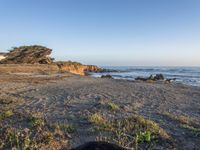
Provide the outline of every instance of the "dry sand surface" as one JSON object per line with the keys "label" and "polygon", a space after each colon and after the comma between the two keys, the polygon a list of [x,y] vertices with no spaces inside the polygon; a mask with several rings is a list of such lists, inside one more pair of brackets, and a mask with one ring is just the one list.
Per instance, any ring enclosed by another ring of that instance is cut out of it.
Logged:
{"label": "dry sand surface", "polygon": [[[88,117],[89,117],[96,113],[101,114],[109,120],[114,118],[119,120],[127,117],[138,115],[142,116],[157,123],[161,128],[165,130],[168,135],[169,141],[162,143],[154,144],[147,147],[143,146],[146,144],[140,144],[145,149],[199,149],[200,145],[200,88],[173,83],[167,84],[160,82],[149,83],[145,82],[95,78],[89,77],[85,77],[69,74],[36,75],[30,74],[10,74],[0,76],[0,109],[1,113],[7,109],[11,109],[14,113],[11,118],[7,118],[0,122],[2,126],[12,123],[19,128],[24,128],[25,124],[26,123],[20,124],[19,118],[17,114],[36,113],[38,112],[43,114],[45,118],[45,122],[49,124],[59,123],[65,124],[69,124],[71,128],[67,128],[67,130],[73,130],[73,132],[69,132],[65,137],[68,142],[67,148],[75,147],[88,141],[92,141],[96,140],[101,136],[106,136],[105,132],[94,130],[95,125],[88,121]],[[107,107],[107,104],[111,104],[111,103],[116,105],[116,109]],[[55,142],[54,145],[55,149],[59,149]]]}

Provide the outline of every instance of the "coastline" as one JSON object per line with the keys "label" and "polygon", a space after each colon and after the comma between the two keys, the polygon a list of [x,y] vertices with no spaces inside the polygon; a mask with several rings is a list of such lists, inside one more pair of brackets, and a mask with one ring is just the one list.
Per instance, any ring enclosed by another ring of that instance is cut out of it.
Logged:
{"label": "coastline", "polygon": [[[199,111],[200,109],[200,88],[174,83],[165,84],[161,82],[153,82],[155,83],[136,81],[130,81],[118,79],[104,79],[85,76],[74,75],[70,73],[64,73],[66,74],[34,75],[25,75],[15,74],[6,75],[0,74],[0,80],[2,84],[0,85],[1,93],[1,97],[24,99],[23,103],[12,106],[13,111],[17,112],[22,114],[27,111],[34,112],[41,112],[45,114],[48,123],[61,122],[65,122],[71,125],[76,129],[74,133],[70,134],[70,138],[68,138],[70,145],[69,147],[75,147],[88,141],[95,140],[101,133],[93,131],[94,125],[88,122],[87,117],[94,113],[101,113],[107,118],[114,118],[118,119],[128,117],[134,115],[140,115],[154,121],[168,133],[173,144],[165,143],[155,145],[154,148],[162,147],[163,148],[172,148],[170,145],[177,149],[193,149],[200,147],[199,142],[200,137],[194,136],[190,130],[180,126],[185,123],[178,119],[184,116],[187,122],[195,122],[195,124],[199,129],[200,121]],[[119,109],[114,112],[109,111],[105,106],[111,102],[116,104]],[[4,109],[3,104],[0,110]]]}
{"label": "coastline", "polygon": [[106,72],[93,73],[92,76],[96,77],[100,77],[103,75],[110,75],[114,78],[119,79],[123,79],[134,80],[139,77],[146,78],[152,75],[161,74],[163,75],[165,79],[176,79],[175,82],[183,83],[187,85],[197,86],[200,87],[200,68],[198,67],[173,67],[167,66],[163,67],[155,66],[111,66],[103,67],[108,70],[110,71]]}

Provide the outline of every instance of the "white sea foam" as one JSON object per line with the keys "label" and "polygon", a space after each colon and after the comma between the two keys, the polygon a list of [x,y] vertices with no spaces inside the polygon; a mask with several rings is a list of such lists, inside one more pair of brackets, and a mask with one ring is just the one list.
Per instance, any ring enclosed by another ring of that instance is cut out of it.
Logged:
{"label": "white sea foam", "polygon": [[121,67],[109,67],[105,66],[102,68],[117,70],[117,72],[112,72],[96,73],[91,76],[99,77],[102,75],[109,74],[113,76],[115,78],[122,79],[126,79],[133,80],[137,77],[139,76],[142,77],[147,77],[151,75],[160,74],[160,73],[164,75],[166,79],[167,78],[176,78],[176,81],[179,82],[189,85],[198,86],[200,87],[200,67],[129,67],[131,66]]}

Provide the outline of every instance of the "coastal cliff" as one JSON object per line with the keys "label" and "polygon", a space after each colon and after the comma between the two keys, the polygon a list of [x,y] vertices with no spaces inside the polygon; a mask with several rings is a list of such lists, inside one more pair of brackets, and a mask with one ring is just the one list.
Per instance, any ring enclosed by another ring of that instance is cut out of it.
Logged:
{"label": "coastal cliff", "polygon": [[44,47],[44,46],[37,45],[34,45],[30,46],[25,46],[15,47],[9,51],[6,55],[6,57],[2,57],[0,61],[0,72],[11,73],[37,73],[41,72],[52,73],[69,72],[75,74],[82,75],[82,76],[86,75],[90,72],[98,72],[102,71],[102,69],[96,66],[92,65],[84,65],[78,62],[66,61],[54,61],[54,58],[51,58],[50,55],[52,51],[52,49]]}
{"label": "coastal cliff", "polygon": [[67,61],[69,62],[55,62],[55,64],[60,68],[58,69],[62,72],[66,72],[66,71],[71,73],[80,75],[85,76],[83,75],[88,75],[89,72],[100,72],[102,69],[96,66],[92,65],[86,65],[80,64],[82,63]]}
{"label": "coastal cliff", "polygon": [[83,76],[88,75],[89,72],[96,72],[102,69],[95,66],[90,65],[74,64],[62,63],[57,64],[55,63],[53,64],[0,64],[0,74],[11,74],[16,73],[41,74],[52,74],[69,72],[75,74]]}

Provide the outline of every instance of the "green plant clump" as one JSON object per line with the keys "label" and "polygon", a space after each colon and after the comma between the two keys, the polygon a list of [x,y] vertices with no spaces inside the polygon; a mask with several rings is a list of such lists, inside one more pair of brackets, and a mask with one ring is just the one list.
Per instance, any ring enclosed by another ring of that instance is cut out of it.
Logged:
{"label": "green plant clump", "polygon": [[185,129],[188,129],[191,133],[197,137],[200,137],[200,128],[196,128],[192,126],[184,124],[183,124],[179,126]]}
{"label": "green plant clump", "polygon": [[141,116],[131,116],[133,117],[118,119],[112,120],[108,120],[104,122],[97,122],[95,121],[94,123],[99,126],[100,131],[106,132],[108,133],[106,137],[102,137],[102,136],[97,137],[97,140],[101,141],[112,142],[110,143],[115,143],[125,148],[132,149],[138,149],[138,144],[141,143],[145,143],[150,145],[155,141],[160,138],[169,138],[168,134],[154,122],[150,120],[146,119]]}
{"label": "green plant clump", "polygon": [[114,111],[118,110],[119,108],[119,106],[112,102],[109,102],[108,105],[109,110]]}
{"label": "green plant clump", "polygon": [[71,125],[67,124],[59,124],[59,129],[65,133],[71,133],[75,132],[75,128]]}
{"label": "green plant clump", "polygon": [[43,117],[37,114],[35,114],[33,115],[29,118],[30,125],[33,127],[40,127],[44,126],[45,123],[43,118],[41,118]]}
{"label": "green plant clump", "polygon": [[9,110],[1,113],[0,114],[0,121],[10,117],[13,115],[13,112]]}

